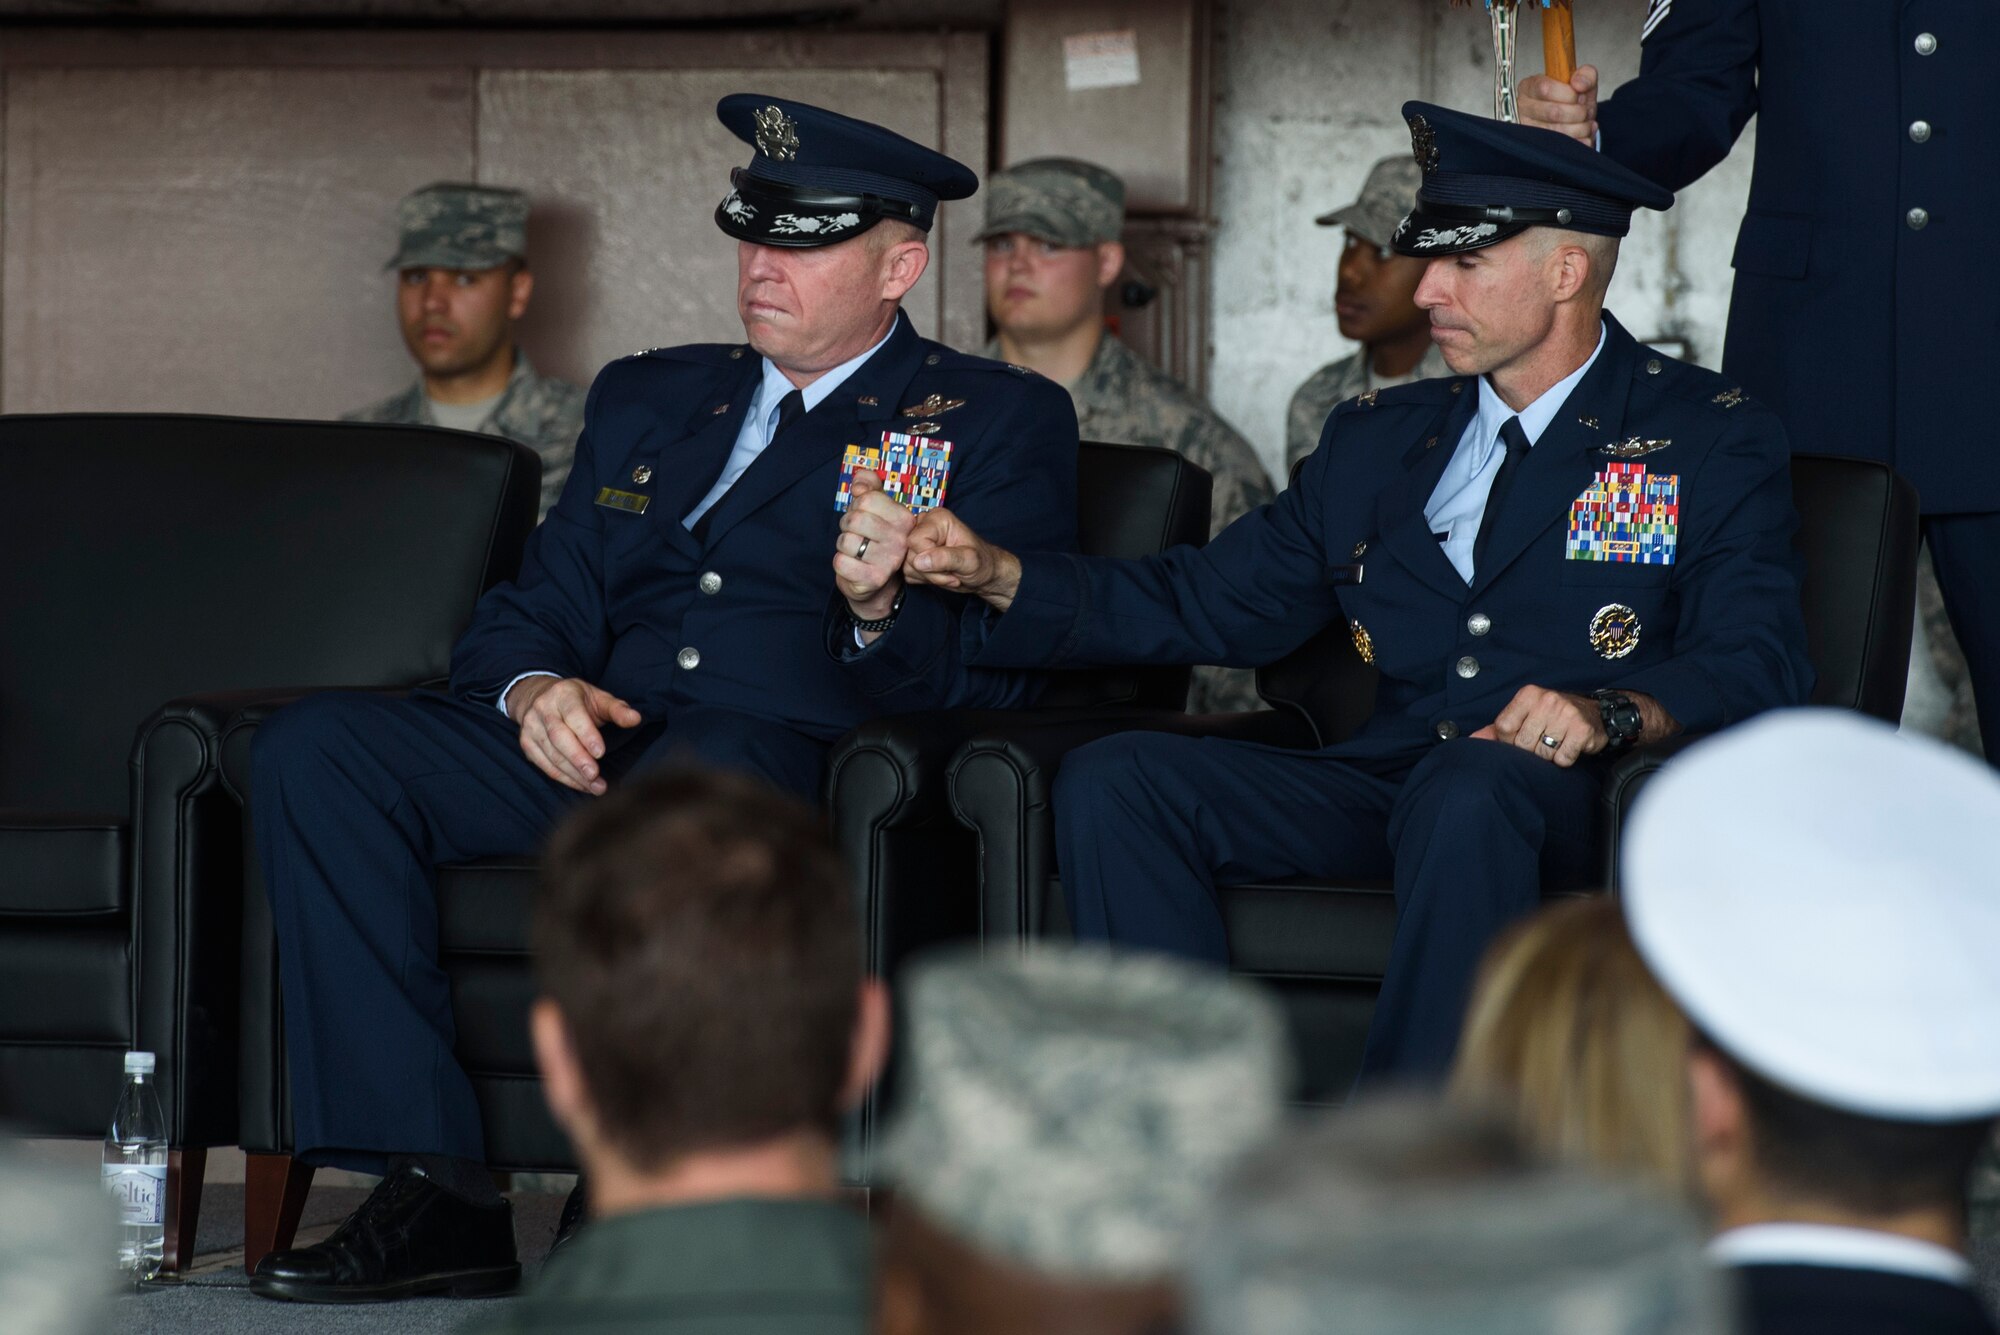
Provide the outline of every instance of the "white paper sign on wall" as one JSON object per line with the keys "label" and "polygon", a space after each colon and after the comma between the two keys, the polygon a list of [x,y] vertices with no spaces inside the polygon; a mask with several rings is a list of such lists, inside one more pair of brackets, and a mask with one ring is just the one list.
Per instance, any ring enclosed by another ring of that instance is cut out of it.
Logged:
{"label": "white paper sign on wall", "polygon": [[1141,83],[1136,30],[1124,29],[1068,35],[1063,40],[1066,90],[1075,91],[1133,86]]}

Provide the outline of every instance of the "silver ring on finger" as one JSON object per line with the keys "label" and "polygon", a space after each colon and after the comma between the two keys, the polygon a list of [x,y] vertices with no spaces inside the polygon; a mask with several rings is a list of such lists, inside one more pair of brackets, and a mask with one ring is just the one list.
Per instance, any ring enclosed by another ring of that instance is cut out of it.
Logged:
{"label": "silver ring on finger", "polygon": [[1560,745],[1560,739],[1552,735],[1544,734],[1541,739],[1542,745],[1551,750],[1557,749]]}
{"label": "silver ring on finger", "polygon": [[855,559],[864,561],[870,545],[871,539],[865,536],[860,539],[860,541],[855,553]]}

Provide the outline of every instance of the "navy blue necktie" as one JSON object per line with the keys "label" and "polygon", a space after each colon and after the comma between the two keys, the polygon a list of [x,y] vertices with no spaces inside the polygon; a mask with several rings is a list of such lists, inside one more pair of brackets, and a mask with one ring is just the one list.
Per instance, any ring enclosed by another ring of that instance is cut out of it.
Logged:
{"label": "navy blue necktie", "polygon": [[[785,395],[778,406],[778,421],[766,448],[775,443],[788,427],[806,413],[801,390],[795,389]],[[697,541],[705,542],[708,535],[710,522],[717,508],[721,506],[728,493],[725,491],[694,525],[690,531]]]}
{"label": "navy blue necktie", "polygon": [[1491,484],[1473,551],[1474,575],[1478,574],[1483,565],[1485,552],[1520,465],[1532,446],[1516,416],[1502,424],[1499,434],[1508,452]]}
{"label": "navy blue necktie", "polygon": [[790,425],[806,412],[802,392],[795,388],[782,398],[778,407],[778,421],[771,438],[772,442],[782,435]]}

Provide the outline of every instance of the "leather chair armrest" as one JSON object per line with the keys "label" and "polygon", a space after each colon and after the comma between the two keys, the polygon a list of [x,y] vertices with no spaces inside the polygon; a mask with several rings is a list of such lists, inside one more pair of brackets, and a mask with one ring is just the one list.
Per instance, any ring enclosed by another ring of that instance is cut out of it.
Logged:
{"label": "leather chair armrest", "polygon": [[1652,776],[1682,751],[1703,739],[1708,734],[1682,734],[1659,742],[1637,747],[1615,758],[1606,769],[1602,795],[1602,828],[1603,882],[1605,889],[1614,893],[1619,889],[1618,851],[1633,802]]}
{"label": "leather chair armrest", "polygon": [[225,781],[223,763],[229,739],[245,718],[262,718],[278,707],[311,692],[309,687],[226,690],[180,697],[162,706],[138,729],[131,754],[132,814],[130,883],[133,895],[137,1046],[157,1054],[160,1091],[173,1146],[191,1148],[238,1143],[241,942],[245,884],[245,827],[240,803]]}
{"label": "leather chair armrest", "polygon": [[1063,757],[1074,748],[1122,731],[1143,730],[1220,737],[1303,748],[1317,745],[1309,722],[1286,711],[1195,716],[1159,710],[1118,711],[1028,711],[969,740],[950,764],[950,800],[958,820],[976,833],[980,852],[979,914],[982,939],[1003,942],[1044,935],[1050,926],[1044,888],[1055,878],[1055,863],[1051,798],[1054,779]]}
{"label": "leather chair armrest", "polygon": [[889,715],[867,721],[841,738],[831,749],[827,761],[826,801],[843,847],[874,832],[917,826],[948,812],[946,767],[959,748],[972,736],[1006,722],[1009,711],[937,710]]}
{"label": "leather chair armrest", "polygon": [[[972,734],[951,764],[954,774],[978,755],[1004,755],[1026,775],[1036,773],[1050,781],[1066,752],[1109,735],[1132,730],[1160,731],[1190,736],[1217,737],[1304,748],[1317,744],[1310,724],[1292,712],[1272,711],[1195,715],[1169,711],[1136,709],[1119,711],[1085,710],[1018,711],[1003,717],[1001,722]],[[953,806],[962,821],[971,819],[954,798]]]}
{"label": "leather chair armrest", "polygon": [[295,687],[231,693],[227,698],[230,706],[219,740],[219,772],[222,784],[240,813],[235,857],[244,883],[238,906],[239,933],[231,939],[236,948],[227,976],[239,999],[236,1107],[239,1145],[252,1152],[290,1152],[289,1090],[285,1076],[275,934],[247,814],[250,748],[258,727],[276,711],[300,699],[329,689],[360,690],[393,695],[407,694],[408,687]]}
{"label": "leather chair armrest", "polygon": [[[219,769],[224,788],[240,803],[247,803],[249,749],[257,728],[278,710],[308,696],[335,690],[397,696],[407,694],[413,686],[366,686],[362,687],[289,687],[233,692],[200,698],[207,701],[227,702],[230,706],[221,729],[219,745]],[[442,682],[423,682],[414,686],[441,686]]]}

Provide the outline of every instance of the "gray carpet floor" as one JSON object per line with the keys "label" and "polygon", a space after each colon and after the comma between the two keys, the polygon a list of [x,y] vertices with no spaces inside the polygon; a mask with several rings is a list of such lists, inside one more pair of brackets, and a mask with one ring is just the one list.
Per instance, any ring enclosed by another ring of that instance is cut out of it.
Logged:
{"label": "gray carpet floor", "polygon": [[[477,1329],[481,1323],[498,1318],[512,1299],[460,1300],[433,1298],[346,1307],[312,1306],[269,1301],[250,1293],[239,1259],[242,1234],[242,1186],[217,1183],[205,1189],[196,1247],[197,1259],[187,1280],[156,1283],[121,1296],[114,1305],[112,1335],[262,1335],[266,1332],[368,1332],[419,1335]],[[514,1207],[517,1247],[530,1282],[551,1244],[564,1197],[559,1194],[515,1192],[508,1196]],[[315,1188],[308,1197],[300,1228],[301,1241],[316,1239],[351,1213],[368,1193],[355,1187]]]}

